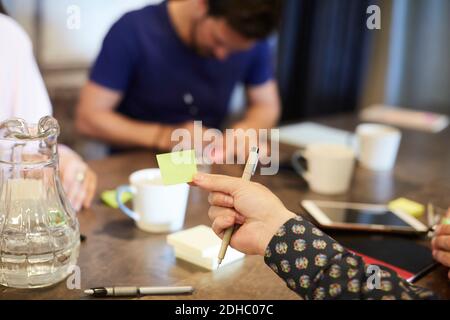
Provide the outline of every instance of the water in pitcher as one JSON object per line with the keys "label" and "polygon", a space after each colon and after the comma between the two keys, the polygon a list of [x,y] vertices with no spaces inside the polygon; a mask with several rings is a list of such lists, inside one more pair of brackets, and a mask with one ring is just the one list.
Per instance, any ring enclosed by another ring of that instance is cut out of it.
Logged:
{"label": "water in pitcher", "polygon": [[8,183],[10,208],[9,209],[8,221],[4,221],[4,227],[0,236],[1,250],[1,264],[2,272],[0,284],[20,288],[40,287],[58,282],[66,277],[70,271],[70,266],[75,264],[78,256],[79,246],[79,234],[70,221],[58,208],[50,203],[42,203],[45,201],[43,186],[39,180],[31,179],[10,179]]}

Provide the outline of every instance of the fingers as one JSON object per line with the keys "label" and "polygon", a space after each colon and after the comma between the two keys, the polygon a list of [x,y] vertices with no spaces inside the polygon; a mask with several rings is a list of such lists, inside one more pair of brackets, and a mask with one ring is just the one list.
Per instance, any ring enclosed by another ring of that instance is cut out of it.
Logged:
{"label": "fingers", "polygon": [[212,226],[212,228],[215,233],[221,238],[223,237],[223,234],[225,230],[235,225],[234,220],[236,220],[232,217],[226,216],[219,216],[213,221]]}
{"label": "fingers", "polygon": [[450,253],[450,235],[446,236],[439,236],[435,237],[432,241],[433,248],[438,250],[442,250],[449,251]]}
{"label": "fingers", "polygon": [[78,212],[81,208],[84,200],[86,196],[86,184],[85,184],[78,188],[79,191],[75,194],[73,202],[74,209]]}
{"label": "fingers", "polygon": [[74,183],[77,170],[78,167],[76,163],[74,163],[71,161],[66,161],[66,163],[60,167],[60,174],[63,187],[66,192],[67,195],[71,189],[71,188]]}
{"label": "fingers", "polygon": [[194,177],[193,182],[195,185],[205,190],[212,192],[219,192],[227,194],[231,194],[236,191],[241,187],[244,182],[241,178],[238,178],[221,175],[217,175],[202,173],[197,173]]}
{"label": "fingers", "polygon": [[81,183],[75,179],[71,183],[67,192],[67,196],[73,208],[78,212],[82,207],[87,208],[91,205],[96,190],[97,180],[96,174],[88,168],[86,169],[85,178]]}
{"label": "fingers", "polygon": [[245,223],[245,218],[233,209],[214,206],[209,208],[208,214],[209,218],[213,221],[213,229],[217,235],[221,236],[220,235],[223,230],[221,230],[237,224],[241,225]]}
{"label": "fingers", "polygon": [[67,194],[67,197],[71,204],[73,208],[77,211],[81,208],[81,202],[78,196],[81,190],[82,190],[81,185],[76,179],[74,179],[67,185],[69,186],[64,188]]}
{"label": "fingers", "polygon": [[208,199],[210,205],[213,206],[217,206],[224,207],[233,208],[234,204],[234,202],[233,197],[230,196],[226,194],[219,192],[213,192],[209,194]]}
{"label": "fingers", "polygon": [[436,236],[445,235],[450,235],[450,225],[446,225],[442,224],[436,228]]}
{"label": "fingers", "polygon": [[[75,174],[73,178],[70,182],[68,193],[68,197],[76,211],[80,210],[84,199],[86,195],[86,187],[89,182],[89,170],[86,164],[83,162],[74,167],[73,170]],[[77,175],[83,174],[84,178],[80,181]]]}
{"label": "fingers", "polygon": [[[82,206],[86,208],[90,206],[95,193],[97,182],[97,178],[94,172],[83,162],[76,162],[74,159],[71,164],[67,165],[66,166],[63,172],[61,172],[63,187],[72,206],[76,211],[80,210]],[[81,173],[84,172],[84,177],[83,181],[79,181],[76,176]]]}
{"label": "fingers", "polygon": [[433,250],[433,258],[442,264],[447,267],[450,267],[450,252],[443,251],[439,250]]}
{"label": "fingers", "polygon": [[89,168],[86,190],[86,195],[83,202],[83,206],[84,208],[88,208],[91,206],[95,193],[97,185],[97,177],[95,173],[91,170]]}
{"label": "fingers", "polygon": [[226,208],[215,206],[211,206],[208,212],[208,216],[212,221],[221,216],[229,217],[233,219],[234,223],[242,224],[245,220],[245,218],[237,212],[234,210],[230,208]]}
{"label": "fingers", "polygon": [[[80,210],[82,206],[86,208],[90,206],[94,197],[97,184],[97,176],[75,152],[69,148],[63,145],[58,145],[60,154],[60,175],[64,190],[72,206],[76,211]],[[77,176],[82,173],[84,173],[84,179],[80,180]]]}

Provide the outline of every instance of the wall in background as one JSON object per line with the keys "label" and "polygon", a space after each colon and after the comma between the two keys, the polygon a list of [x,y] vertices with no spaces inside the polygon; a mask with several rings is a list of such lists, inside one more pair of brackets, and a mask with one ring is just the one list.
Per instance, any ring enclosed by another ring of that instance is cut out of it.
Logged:
{"label": "wall in background", "polygon": [[408,0],[378,0],[381,8],[382,29],[375,31],[375,40],[370,55],[370,66],[365,83],[364,94],[360,102],[360,107],[366,107],[372,104],[382,103],[402,107],[432,111],[450,114],[450,90],[448,90],[450,81],[450,1],[443,0],[412,1]]}
{"label": "wall in background", "polygon": [[[114,22],[126,12],[149,4],[161,2],[161,0],[74,0],[4,0],[5,5],[9,12],[26,30],[36,45],[37,32],[35,22],[36,15],[40,12],[41,26],[41,41],[37,47],[41,51],[36,53],[39,58],[41,67],[44,71],[47,69],[64,68],[68,66],[88,66],[98,53],[104,36]],[[80,29],[68,29],[67,22],[71,13],[67,11],[72,5],[80,9]]]}
{"label": "wall in background", "polygon": [[383,103],[385,98],[385,92],[387,73],[388,72],[387,68],[389,61],[389,47],[391,36],[391,23],[392,1],[380,1],[379,4],[381,11],[381,30],[372,30],[373,36],[373,41],[369,50],[368,64],[368,68],[364,82],[364,88],[358,104],[360,109],[376,104]]}
{"label": "wall in background", "polygon": [[395,0],[393,6],[390,51],[388,70],[388,77],[386,83],[386,102],[389,104],[434,111],[450,114],[450,92],[449,88],[450,78],[450,1],[444,0],[411,1],[406,0]]}

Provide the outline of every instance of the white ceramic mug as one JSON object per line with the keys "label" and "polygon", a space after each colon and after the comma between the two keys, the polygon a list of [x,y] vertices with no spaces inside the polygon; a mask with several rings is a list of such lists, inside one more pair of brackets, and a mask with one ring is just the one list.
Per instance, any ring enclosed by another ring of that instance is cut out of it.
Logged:
{"label": "white ceramic mug", "polygon": [[[322,194],[331,195],[344,193],[349,189],[354,170],[355,156],[353,149],[342,145],[320,144],[312,144],[307,146],[305,150],[299,150],[293,156],[292,163],[295,169],[307,182],[312,191]],[[299,157],[304,158],[307,164],[307,171],[299,162]]]}
{"label": "white ceramic mug", "polygon": [[358,138],[358,157],[361,165],[369,169],[379,171],[389,171],[394,167],[401,139],[401,131],[393,127],[379,124],[372,124],[368,123],[359,125],[356,130],[356,134]]}
{"label": "white ceramic mug", "polygon": [[[184,184],[169,186],[165,186],[162,181],[159,169],[146,169],[132,173],[129,179],[130,185],[121,186],[117,188],[117,192],[116,199],[120,209],[127,215],[136,221],[136,225],[141,229],[148,232],[157,233],[163,233],[176,231],[181,229],[184,223],[189,191],[189,184]],[[133,195],[133,211],[122,203],[121,199],[123,192],[131,192]]]}

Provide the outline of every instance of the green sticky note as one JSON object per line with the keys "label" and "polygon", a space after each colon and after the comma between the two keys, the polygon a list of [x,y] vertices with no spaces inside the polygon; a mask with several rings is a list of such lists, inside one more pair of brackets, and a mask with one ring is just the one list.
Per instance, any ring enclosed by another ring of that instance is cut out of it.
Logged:
{"label": "green sticky note", "polygon": [[196,158],[194,150],[187,150],[183,151],[170,153],[157,155],[157,159],[158,165],[161,171],[161,174],[164,185],[172,185],[185,183],[192,182],[193,177],[197,172]]}
{"label": "green sticky note", "polygon": [[[117,194],[116,190],[107,190],[101,193],[101,198],[104,203],[113,208],[118,208],[118,204],[116,200],[116,194]],[[124,192],[122,195],[122,202],[125,203],[132,199],[132,194],[128,192]]]}
{"label": "green sticky note", "polygon": [[443,218],[441,223],[445,225],[450,225],[450,218]]}

